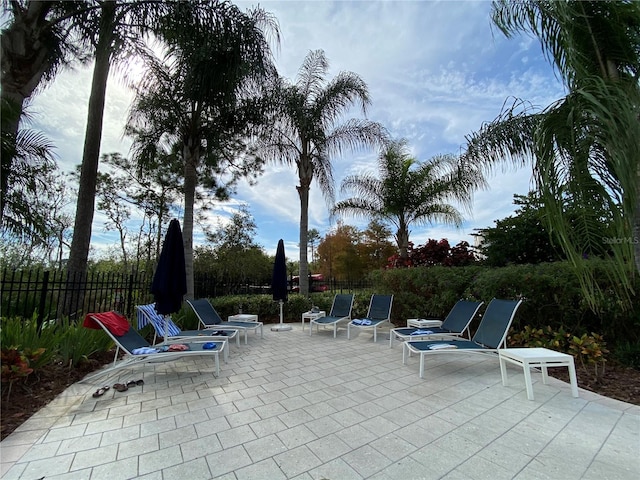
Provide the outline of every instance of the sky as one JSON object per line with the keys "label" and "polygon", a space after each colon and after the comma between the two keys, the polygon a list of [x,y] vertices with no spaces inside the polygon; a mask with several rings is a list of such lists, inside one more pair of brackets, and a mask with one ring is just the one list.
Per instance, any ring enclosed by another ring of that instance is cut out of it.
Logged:
{"label": "sky", "polygon": [[[393,137],[406,139],[412,155],[420,162],[437,155],[461,153],[465,144],[465,137],[496,117],[505,106],[518,97],[542,109],[563,96],[563,88],[543,55],[538,40],[529,36],[518,36],[508,40],[490,22],[491,2],[483,1],[267,1],[258,4],[277,18],[281,32],[280,46],[275,49],[275,61],[281,76],[293,81],[305,57],[310,50],[323,49],[330,63],[329,78],[342,71],[354,71],[367,83],[372,101],[365,118],[381,123]],[[278,165],[268,165],[255,186],[241,180],[231,201],[217,206],[208,218],[213,226],[226,219],[242,205],[246,205],[257,226],[256,243],[274,256],[278,239],[284,239],[287,258],[295,260],[298,256],[300,206],[296,189],[297,175],[294,169]],[[91,65],[59,74],[54,83],[39,94],[32,103],[33,128],[42,130],[56,146],[58,161],[63,170],[70,171],[81,162],[92,69]],[[438,224],[411,227],[410,240],[417,246],[430,239],[447,238],[452,246],[465,239],[473,246],[475,229],[493,226],[495,221],[514,213],[513,194],[527,194],[532,186],[531,168],[504,167],[487,176],[489,189],[474,193],[472,211],[463,212],[465,220],[461,228]],[[133,94],[122,85],[121,72],[113,70],[108,85],[101,153],[119,152],[125,156],[129,155],[130,140],[123,137],[124,124]],[[353,173],[376,172],[378,151],[370,150],[346,154],[332,161],[338,201],[340,181]],[[322,237],[337,225],[337,219],[330,216],[327,204],[316,184],[311,184],[308,228],[317,229]],[[115,233],[105,231],[105,217],[96,210],[92,232],[92,247],[97,253],[118,242]],[[366,221],[343,216],[344,223],[365,229]],[[256,2],[236,2],[242,10],[255,6]],[[176,217],[182,222],[183,205],[177,205]],[[344,119],[362,115],[358,110],[353,110]],[[202,237],[196,230],[193,240],[197,246]]]}

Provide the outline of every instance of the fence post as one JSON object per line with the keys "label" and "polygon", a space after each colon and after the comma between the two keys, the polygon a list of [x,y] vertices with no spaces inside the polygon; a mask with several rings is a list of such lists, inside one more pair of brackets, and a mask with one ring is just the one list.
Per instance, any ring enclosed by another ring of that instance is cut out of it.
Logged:
{"label": "fence post", "polygon": [[43,272],[43,281],[42,288],[40,293],[40,297],[38,309],[37,320],[37,330],[41,330],[44,319],[44,312],[45,308],[46,296],[48,288],[49,278],[50,271],[48,270]]}
{"label": "fence post", "polygon": [[128,316],[131,316],[132,312],[133,294],[134,276],[133,272],[129,274],[129,282],[127,290],[127,294],[126,309],[125,307],[126,313],[124,311],[123,313]]}

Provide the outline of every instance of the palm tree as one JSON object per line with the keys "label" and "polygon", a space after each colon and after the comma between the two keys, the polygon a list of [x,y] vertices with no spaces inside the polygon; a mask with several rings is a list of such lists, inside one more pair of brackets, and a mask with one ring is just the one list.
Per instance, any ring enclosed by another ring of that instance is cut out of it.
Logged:
{"label": "palm tree", "polygon": [[39,89],[54,79],[57,72],[74,60],[80,60],[86,57],[86,44],[79,43],[77,24],[82,22],[95,5],[73,1],[31,1],[17,0],[3,3],[3,11],[10,19],[8,26],[2,29],[1,38],[1,80],[0,101],[2,105],[2,154],[0,160],[0,223],[3,219],[6,197],[9,186],[9,179],[14,169],[14,145],[27,100]]}
{"label": "palm tree", "polygon": [[340,72],[333,80],[327,81],[328,63],[323,50],[314,50],[307,55],[300,69],[295,84],[281,79],[274,86],[275,116],[266,138],[261,141],[259,149],[265,160],[295,166],[300,184],[296,187],[300,201],[300,217],[299,236],[300,256],[299,265],[300,293],[307,295],[309,290],[308,279],[308,208],[311,183],[315,179],[329,203],[333,203],[334,195],[333,168],[330,158],[346,149],[353,149],[379,144],[385,137],[384,129],[377,123],[360,119],[352,119],[339,124],[340,117],[356,102],[364,113],[370,100],[367,86],[359,76],[351,72]]}
{"label": "palm tree", "polygon": [[[245,139],[251,126],[262,121],[262,110],[257,99],[258,86],[269,83],[276,73],[266,35],[273,33],[278,34],[278,28],[272,16],[259,8],[244,13],[231,4],[225,4],[215,25],[189,24],[189,29],[181,29],[169,19],[161,37],[172,42],[164,63],[154,63],[144,79],[134,101],[128,121],[127,132],[134,137],[134,158],[142,164],[148,161],[147,152],[155,157],[158,148],[162,146],[174,149],[183,165],[184,177],[184,208],[183,235],[187,275],[187,298],[194,298],[193,271],[193,244],[194,210],[198,185],[212,191],[220,199],[228,198],[228,189],[239,177],[254,174],[259,165],[246,151]],[[182,8],[190,8],[188,2],[183,2]],[[175,22],[182,23],[178,17]]]}
{"label": "palm tree", "polygon": [[[593,273],[583,255],[585,247],[611,259],[609,274],[620,288],[617,293],[619,300],[630,306],[634,294],[632,281],[634,256],[636,269],[640,273],[640,123],[638,119],[640,104],[640,90],[638,83],[640,72],[640,4],[636,2],[611,2],[589,1],[553,2],[528,0],[521,2],[496,1],[493,7],[493,22],[509,37],[519,32],[531,32],[539,38],[544,52],[560,74],[568,91],[568,95],[541,111],[534,111],[519,101],[468,138],[466,156],[489,166],[511,161],[519,165],[532,160],[535,179],[542,196],[547,226],[575,267],[587,298],[595,309],[600,292]],[[602,209],[607,211],[615,232],[615,239],[601,239]],[[567,204],[571,206],[570,215],[562,206]]]}
{"label": "palm tree", "polygon": [[396,229],[395,238],[401,259],[407,259],[410,230],[411,225],[423,225],[436,221],[460,227],[462,220],[462,216],[459,210],[447,201],[457,201],[464,207],[471,207],[473,189],[484,187],[484,180],[480,172],[470,165],[451,155],[439,155],[422,164],[410,156],[405,140],[389,142],[379,156],[379,178],[372,174],[352,175],[342,180],[341,189],[343,193],[351,192],[353,197],[337,202],[332,211],[375,220],[381,219],[394,225]]}

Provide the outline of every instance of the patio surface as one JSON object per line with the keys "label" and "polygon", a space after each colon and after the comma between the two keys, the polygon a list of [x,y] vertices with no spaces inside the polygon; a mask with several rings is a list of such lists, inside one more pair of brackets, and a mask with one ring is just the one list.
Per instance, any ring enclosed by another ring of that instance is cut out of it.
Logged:
{"label": "patio surface", "polygon": [[[335,341],[329,328],[311,336],[296,323],[292,331],[274,332],[265,324],[264,338],[250,334],[248,344],[232,345],[229,363],[221,365],[221,378],[214,378],[214,361],[201,358],[133,367],[87,383],[74,384],[0,443],[2,479],[109,479],[266,479],[390,480],[437,479],[613,479],[640,479],[640,408],[580,389],[580,398],[572,398],[569,385],[552,378],[549,385],[542,384],[540,373],[533,373],[535,401],[527,400],[522,370],[509,366],[509,387],[502,386],[497,356],[465,354],[437,354],[425,360],[425,379],[418,377],[418,358],[414,356],[402,366],[402,347],[397,341],[390,350],[386,331],[373,344],[371,331],[356,332],[349,341],[341,328]],[[112,389],[96,400],[91,395],[99,386],[143,378],[145,385],[120,393]]]}

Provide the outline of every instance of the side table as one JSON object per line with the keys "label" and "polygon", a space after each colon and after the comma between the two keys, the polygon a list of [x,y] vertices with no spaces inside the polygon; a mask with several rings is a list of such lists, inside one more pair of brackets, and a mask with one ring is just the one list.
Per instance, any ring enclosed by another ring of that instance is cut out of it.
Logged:
{"label": "side table", "polygon": [[572,393],[573,397],[579,397],[574,361],[573,356],[544,348],[507,348],[498,350],[502,380],[503,385],[507,386],[507,380],[506,363],[508,362],[523,367],[527,397],[530,401],[534,399],[530,368],[541,368],[542,372],[543,383],[547,385],[548,379],[547,367],[568,367]]}
{"label": "side table", "polygon": [[304,332],[305,320],[307,320],[310,322],[319,318],[325,317],[326,316],[326,312],[325,311],[321,311],[315,312],[307,311],[302,314],[302,329]]}
{"label": "side table", "polygon": [[260,330],[261,339],[263,336],[263,323],[258,321],[258,315],[252,314],[238,314],[227,317],[229,322],[255,322],[256,326],[250,326],[243,328],[245,337],[245,344],[249,343],[248,342],[248,334],[247,330],[252,329],[256,332],[259,328]]}

